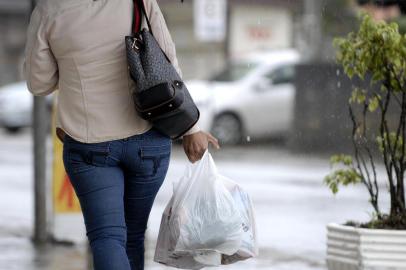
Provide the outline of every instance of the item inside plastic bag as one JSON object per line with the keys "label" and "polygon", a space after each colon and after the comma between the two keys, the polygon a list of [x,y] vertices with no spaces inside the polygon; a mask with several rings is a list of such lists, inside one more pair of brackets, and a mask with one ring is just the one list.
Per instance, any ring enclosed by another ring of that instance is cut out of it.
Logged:
{"label": "item inside plastic bag", "polygon": [[231,180],[221,175],[222,180],[224,184],[231,194],[237,206],[238,211],[242,219],[242,227],[243,231],[242,236],[242,241],[238,251],[231,256],[224,254],[222,254],[221,264],[231,264],[239,261],[258,256],[259,251],[258,246],[256,231],[256,225],[255,221],[253,205],[248,193],[245,192],[242,187],[237,184]]}
{"label": "item inside plastic bag", "polygon": [[183,256],[175,255],[173,252],[173,247],[175,243],[171,243],[170,240],[169,219],[173,202],[173,197],[172,197],[165,209],[162,215],[158,238],[154,257],[154,261],[160,263],[170,266],[183,269],[201,269],[207,265],[203,264],[196,261],[192,255],[184,254]]}
{"label": "item inside plastic bag", "polygon": [[221,264],[229,264],[256,256],[258,251],[254,218],[252,204],[248,196],[240,186],[218,173],[211,155],[206,151],[202,159],[194,164],[189,164],[183,177],[174,187],[174,193],[162,216],[154,260],[169,266],[186,269],[200,269],[206,266],[217,266]]}

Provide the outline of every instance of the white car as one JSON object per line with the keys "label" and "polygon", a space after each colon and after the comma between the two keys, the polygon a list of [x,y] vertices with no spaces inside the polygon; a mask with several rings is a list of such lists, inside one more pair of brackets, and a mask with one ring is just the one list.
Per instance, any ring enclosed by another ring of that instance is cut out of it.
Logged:
{"label": "white car", "polygon": [[[31,126],[32,122],[33,97],[27,88],[26,82],[19,82],[7,85],[0,88],[0,127],[4,127],[10,132],[15,132],[19,131],[23,127]],[[52,95],[48,95],[46,98],[49,109],[51,109],[52,99]]]}
{"label": "white car", "polygon": [[298,52],[289,49],[251,55],[234,61],[220,73],[208,81],[189,81],[187,85],[190,92],[200,110],[202,115],[199,125],[203,130],[209,130],[219,139],[221,144],[235,144],[240,142],[244,139],[254,139],[267,138],[275,136],[283,136],[287,134],[292,126],[295,94],[294,80],[295,74],[295,66],[300,60]]}

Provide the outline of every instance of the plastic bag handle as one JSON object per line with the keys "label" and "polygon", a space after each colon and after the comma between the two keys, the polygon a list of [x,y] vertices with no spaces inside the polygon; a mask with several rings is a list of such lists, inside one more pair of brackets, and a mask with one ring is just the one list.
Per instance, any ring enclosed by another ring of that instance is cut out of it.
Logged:
{"label": "plastic bag handle", "polygon": [[[211,155],[207,148],[201,159],[193,164],[189,162],[185,170],[184,175],[179,181],[173,184],[173,192],[178,193],[180,188],[184,187],[184,191],[183,189],[182,192],[188,193],[198,177],[195,176],[201,174],[203,169],[205,168],[209,170],[211,174],[216,175],[218,174],[217,168]],[[175,200],[173,203],[173,209],[179,208],[178,207],[183,204],[183,200]],[[211,177],[206,181],[212,180],[216,180],[218,177]]]}

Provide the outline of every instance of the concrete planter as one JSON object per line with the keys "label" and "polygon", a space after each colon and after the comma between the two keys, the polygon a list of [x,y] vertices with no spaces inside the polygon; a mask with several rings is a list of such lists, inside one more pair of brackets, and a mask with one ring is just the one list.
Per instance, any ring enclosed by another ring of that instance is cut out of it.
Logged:
{"label": "concrete planter", "polygon": [[327,226],[328,231],[327,252],[327,264],[329,270],[406,270],[406,231],[384,230],[362,229],[335,224],[331,224]]}

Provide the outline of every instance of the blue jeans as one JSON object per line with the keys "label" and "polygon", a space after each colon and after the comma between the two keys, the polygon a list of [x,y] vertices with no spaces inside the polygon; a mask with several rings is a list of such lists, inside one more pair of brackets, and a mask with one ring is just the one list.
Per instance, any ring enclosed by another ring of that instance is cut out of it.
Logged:
{"label": "blue jeans", "polygon": [[153,129],[143,134],[136,135],[123,139],[97,143],[81,143],[66,135],[64,140],[63,157],[65,168],[76,193],[79,199],[86,227],[86,233],[93,254],[94,270],[139,270],[144,269],[144,241],[148,218],[156,195],[165,178],[168,168],[171,150],[171,142],[170,138]]}

